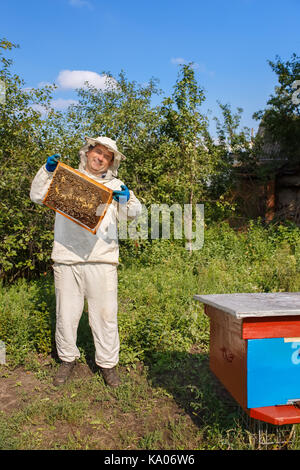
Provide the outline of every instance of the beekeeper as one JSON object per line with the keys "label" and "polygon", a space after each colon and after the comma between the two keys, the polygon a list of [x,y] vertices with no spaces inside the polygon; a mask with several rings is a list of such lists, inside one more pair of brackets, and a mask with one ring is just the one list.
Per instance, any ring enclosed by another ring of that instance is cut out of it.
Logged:
{"label": "beekeeper", "polygon": [[[79,152],[80,160],[79,171],[113,190],[113,198],[96,234],[92,233],[60,214],[56,213],[54,232],[54,243],[52,253],[56,298],[56,327],[55,338],[57,350],[61,363],[53,382],[56,386],[64,384],[69,377],[80,354],[76,344],[78,326],[84,306],[84,298],[87,298],[89,321],[95,345],[95,361],[99,368],[107,385],[118,386],[120,382],[116,369],[119,357],[119,340],[117,316],[117,269],[119,254],[117,230],[120,209],[125,210],[128,220],[134,220],[141,212],[142,208],[138,199],[117,176],[119,163],[126,158],[118,149],[115,141],[107,137],[99,137],[95,138],[85,137],[86,142]],[[40,168],[32,183],[30,197],[33,202],[41,204],[46,194],[60,155],[56,154],[48,158],[46,164]]]}

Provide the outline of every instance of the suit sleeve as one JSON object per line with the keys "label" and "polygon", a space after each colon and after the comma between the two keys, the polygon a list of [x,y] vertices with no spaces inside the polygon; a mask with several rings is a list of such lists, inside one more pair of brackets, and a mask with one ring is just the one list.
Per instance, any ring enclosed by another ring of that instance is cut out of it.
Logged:
{"label": "suit sleeve", "polygon": [[44,164],[40,169],[33,179],[31,186],[30,195],[30,199],[34,202],[41,205],[48,190],[50,184],[53,177],[53,173],[47,171]]}
{"label": "suit sleeve", "polygon": [[117,220],[121,220],[124,216],[128,221],[132,221],[136,219],[142,212],[142,206],[140,202],[135,195],[132,190],[128,190],[130,191],[130,197],[126,204],[119,204],[114,201],[113,202],[113,203],[117,208],[116,212]]}
{"label": "suit sleeve", "polygon": [[128,220],[133,220],[137,218],[142,212],[142,206],[140,202],[134,194],[133,191],[130,190],[130,197],[127,203],[127,216]]}

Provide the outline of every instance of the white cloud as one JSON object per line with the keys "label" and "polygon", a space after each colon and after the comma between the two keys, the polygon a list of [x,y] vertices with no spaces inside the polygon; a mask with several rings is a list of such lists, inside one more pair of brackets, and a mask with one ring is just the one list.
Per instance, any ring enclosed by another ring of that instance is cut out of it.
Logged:
{"label": "white cloud", "polygon": [[107,75],[100,75],[96,72],[80,70],[62,70],[59,74],[57,78],[57,82],[59,86],[63,89],[67,89],[86,88],[85,82],[87,82],[91,85],[98,89],[102,90],[107,89],[109,85],[107,80],[109,80],[111,86],[115,86],[117,82],[113,79],[108,79]]}
{"label": "white cloud", "polygon": [[191,61],[187,61],[186,59],[179,57],[177,58],[173,58],[171,59],[171,63],[177,65],[186,65],[190,63],[192,63],[192,68],[197,69],[199,68],[199,64]]}
{"label": "white cloud", "polygon": [[188,63],[192,62],[192,64],[192,68],[199,71],[201,73],[209,76],[212,77],[214,76],[214,72],[208,69],[205,64],[201,63],[195,63],[197,62],[188,61],[186,59],[179,57],[177,58],[173,58],[171,59],[171,63],[177,65],[187,65]]}
{"label": "white cloud", "polygon": [[179,57],[177,58],[173,58],[171,59],[171,63],[177,65],[187,64],[187,61],[183,58],[179,58]]}
{"label": "white cloud", "polygon": [[[72,99],[68,99],[58,98],[60,99],[52,100],[50,104],[55,110],[60,111],[67,109],[70,105],[79,103],[78,102],[78,101]],[[34,104],[30,107],[36,111],[40,113],[42,116],[46,116],[48,114],[47,109],[45,106],[38,104]]]}
{"label": "white cloud", "polygon": [[199,64],[195,64],[196,66],[195,68],[201,73],[209,76],[212,77],[215,75],[215,72],[208,69],[205,64],[201,63]]}
{"label": "white cloud", "polygon": [[25,87],[21,89],[23,90],[22,91],[26,92],[30,92],[36,89],[33,87]]}
{"label": "white cloud", "polygon": [[74,7],[86,7],[90,9],[91,11],[93,8],[93,6],[89,1],[85,0],[69,0],[69,5],[73,6]]}
{"label": "white cloud", "polygon": [[73,104],[77,104],[79,102],[77,101],[72,99],[68,99],[58,98],[60,99],[53,100],[51,103],[53,107],[54,108],[58,110],[62,110]]}
{"label": "white cloud", "polygon": [[46,108],[46,107],[39,104],[34,104],[30,107],[34,110],[38,112],[42,115],[45,115],[47,113]]}
{"label": "white cloud", "polygon": [[46,81],[42,81],[40,82],[39,82],[37,86],[40,87],[49,86],[53,86],[53,83],[51,83]]}

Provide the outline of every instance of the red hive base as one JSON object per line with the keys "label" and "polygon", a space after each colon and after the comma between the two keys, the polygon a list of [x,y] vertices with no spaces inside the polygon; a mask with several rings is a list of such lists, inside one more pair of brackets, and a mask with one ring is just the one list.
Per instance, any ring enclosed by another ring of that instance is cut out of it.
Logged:
{"label": "red hive base", "polygon": [[280,405],[276,406],[273,406],[257,408],[254,408],[246,410],[249,416],[255,419],[277,425],[293,424],[300,423],[300,407],[292,405]]}

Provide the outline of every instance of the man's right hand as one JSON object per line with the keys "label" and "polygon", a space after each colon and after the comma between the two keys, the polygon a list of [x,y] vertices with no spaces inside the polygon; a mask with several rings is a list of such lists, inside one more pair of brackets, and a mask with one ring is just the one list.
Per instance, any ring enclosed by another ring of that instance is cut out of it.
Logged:
{"label": "man's right hand", "polygon": [[46,170],[50,172],[54,172],[58,163],[59,157],[60,159],[60,154],[55,154],[47,158],[46,166]]}

